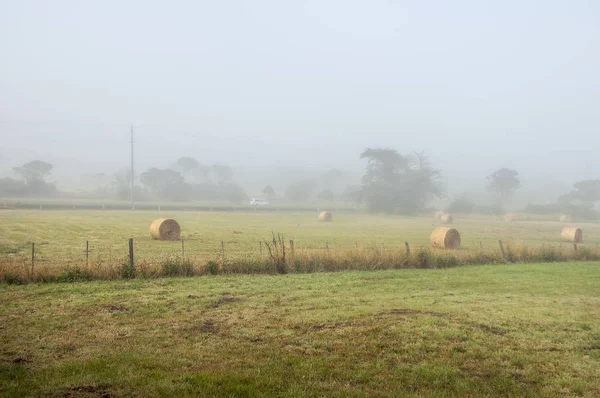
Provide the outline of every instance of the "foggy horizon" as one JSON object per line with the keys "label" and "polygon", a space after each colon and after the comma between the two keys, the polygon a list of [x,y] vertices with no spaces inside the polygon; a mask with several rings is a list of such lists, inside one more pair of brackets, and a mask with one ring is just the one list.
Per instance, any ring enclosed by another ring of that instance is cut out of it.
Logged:
{"label": "foggy horizon", "polygon": [[110,172],[129,167],[129,124],[135,125],[135,175],[150,167],[168,167],[180,156],[192,156],[202,164],[228,164],[238,171],[236,180],[254,173],[257,181],[274,169],[319,171],[335,168],[360,176],[366,164],[358,155],[367,147],[393,148],[404,154],[423,151],[442,174],[451,194],[483,188],[486,176],[500,167],[515,168],[523,179],[523,192],[553,181],[568,187],[577,180],[597,179],[600,120],[597,109],[600,98],[600,6],[591,2],[506,2],[490,5],[469,1],[440,4],[373,2],[366,6],[356,2],[282,4],[274,1],[224,4],[181,2],[167,6],[143,2],[84,4],[72,0],[45,4],[30,2],[4,2],[0,7],[0,47],[4,56],[0,69],[0,176],[12,176],[12,167],[37,158],[54,163],[53,178],[76,177],[93,172]]}

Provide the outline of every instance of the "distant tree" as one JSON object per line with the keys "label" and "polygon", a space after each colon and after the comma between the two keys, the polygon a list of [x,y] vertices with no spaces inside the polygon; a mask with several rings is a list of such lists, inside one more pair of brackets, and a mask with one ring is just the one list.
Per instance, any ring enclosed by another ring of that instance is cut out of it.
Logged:
{"label": "distant tree", "polygon": [[435,197],[440,197],[444,194],[440,181],[440,174],[438,170],[432,168],[423,154],[403,156],[393,149],[374,149],[368,148],[360,155],[361,159],[368,159],[368,164],[362,180],[362,197],[371,211],[381,211],[389,213],[401,213],[410,214],[422,210],[428,200]]}
{"label": "distant tree", "polygon": [[467,214],[472,213],[476,205],[470,200],[465,197],[461,197],[454,200],[450,203],[447,209],[448,213],[463,213]]}
{"label": "distant tree", "polygon": [[502,203],[512,196],[517,189],[521,187],[520,181],[518,177],[518,171],[506,168],[502,168],[497,170],[489,176],[487,177],[488,181],[487,189],[497,197],[499,203]]}
{"label": "distant tree", "polygon": [[362,202],[362,187],[359,185],[348,185],[344,191],[341,195],[341,199],[345,202],[351,202],[355,204],[358,204]]}
{"label": "distant tree", "polygon": [[330,201],[336,200],[335,199],[335,195],[332,190],[328,189],[325,189],[318,193],[317,198],[321,200]]}
{"label": "distant tree", "polygon": [[263,195],[264,195],[266,199],[271,200],[275,199],[276,195],[274,190],[272,186],[271,185],[267,185],[263,190]]}
{"label": "distant tree", "polygon": [[228,183],[232,181],[233,177],[233,171],[229,166],[225,165],[212,165],[212,171],[215,177],[218,184],[223,185]]}
{"label": "distant tree", "polygon": [[38,160],[34,160],[25,164],[22,166],[13,168],[14,172],[23,179],[23,181],[27,184],[37,180],[40,181],[44,181],[46,177],[50,175],[53,165],[49,163],[42,161]]}
{"label": "distant tree", "polygon": [[584,180],[575,183],[571,192],[561,197],[559,201],[572,201],[574,200],[584,204],[588,204],[592,205],[596,202],[600,201],[600,180]]}
{"label": "distant tree", "polygon": [[316,188],[318,184],[317,181],[308,179],[306,180],[302,180],[293,184],[288,186],[285,191],[285,196],[288,200],[295,201],[304,201],[310,199]]}
{"label": "distant tree", "polygon": [[191,157],[180,157],[175,163],[176,168],[180,170],[183,174],[187,174],[189,173],[200,166],[199,162],[195,159]]}
{"label": "distant tree", "polygon": [[190,174],[195,181],[199,182],[203,182],[203,183],[211,181],[211,167],[209,166],[200,165],[197,167],[192,169],[190,173]]}
{"label": "distant tree", "polygon": [[163,169],[151,168],[140,175],[140,182],[148,188],[150,192],[154,194],[157,198],[172,200],[182,200],[186,198],[188,187],[184,182],[183,176],[178,172],[171,169]]}
{"label": "distant tree", "polygon": [[320,178],[321,180],[322,186],[327,190],[332,190],[344,174],[339,170],[335,168],[334,168],[322,174]]}

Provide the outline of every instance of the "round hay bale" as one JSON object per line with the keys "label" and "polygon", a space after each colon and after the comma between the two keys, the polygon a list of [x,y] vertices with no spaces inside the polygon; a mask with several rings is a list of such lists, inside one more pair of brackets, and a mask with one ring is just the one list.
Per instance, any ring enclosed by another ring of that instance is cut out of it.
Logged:
{"label": "round hay bale", "polygon": [[451,224],[453,221],[453,216],[449,214],[445,214],[441,216],[440,221],[445,224]]}
{"label": "round hay bale", "polygon": [[158,219],[153,221],[150,227],[150,233],[152,238],[156,240],[180,240],[180,226],[175,220],[171,219]]}
{"label": "round hay bale", "polygon": [[567,228],[563,228],[561,235],[563,241],[565,241],[573,243],[581,243],[583,240],[582,230],[580,228],[568,227]]}
{"label": "round hay bale", "polygon": [[328,211],[324,211],[319,214],[319,220],[325,222],[332,222],[332,213]]}
{"label": "round hay bale", "polygon": [[563,215],[565,214],[561,215],[559,220],[561,221],[559,222],[571,222],[573,221],[571,216],[567,215]]}
{"label": "round hay bale", "polygon": [[459,249],[461,242],[461,238],[459,233],[456,229],[452,228],[444,227],[437,227],[432,233],[430,237],[432,247],[436,248],[449,249]]}
{"label": "round hay bale", "polygon": [[434,218],[438,220],[441,219],[441,218],[444,214],[444,212],[442,211],[436,211],[434,214]]}
{"label": "round hay bale", "polygon": [[517,221],[520,219],[520,215],[516,213],[506,213],[504,217],[504,220],[508,222]]}

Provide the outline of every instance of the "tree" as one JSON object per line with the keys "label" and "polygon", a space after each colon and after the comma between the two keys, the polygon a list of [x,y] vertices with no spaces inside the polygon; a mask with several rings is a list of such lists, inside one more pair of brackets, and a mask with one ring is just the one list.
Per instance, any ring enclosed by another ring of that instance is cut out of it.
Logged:
{"label": "tree", "polygon": [[27,163],[20,167],[13,168],[14,172],[23,179],[26,184],[28,184],[34,181],[44,181],[47,176],[50,175],[53,165],[49,163],[42,161],[38,160],[34,160]]}
{"label": "tree", "polygon": [[318,193],[317,198],[321,200],[330,201],[331,201],[335,200],[335,196],[332,190],[328,189],[325,189]]}
{"label": "tree", "polygon": [[276,195],[274,190],[272,186],[271,185],[267,185],[263,190],[263,195],[264,195],[266,199],[271,200],[275,199]]}
{"label": "tree", "polygon": [[333,189],[343,175],[343,173],[339,170],[335,168],[334,168],[322,174],[320,178],[321,178],[322,186],[327,190],[333,190]]}
{"label": "tree", "polygon": [[521,187],[519,178],[518,177],[518,171],[506,168],[502,168],[497,170],[489,176],[487,178],[489,182],[487,187],[488,191],[492,193],[497,197],[499,202],[502,203],[513,195],[517,189]]}
{"label": "tree", "polygon": [[359,157],[369,160],[362,181],[362,189],[361,196],[371,211],[381,211],[389,213],[398,213],[411,214],[423,209],[427,201],[435,197],[443,197],[443,189],[440,182],[440,172],[430,166],[426,157],[422,154],[403,156],[396,151],[391,149],[367,148]]}
{"label": "tree", "polygon": [[312,195],[318,184],[317,181],[308,179],[299,181],[287,187],[285,192],[285,196],[288,200],[295,201],[299,202],[308,200]]}
{"label": "tree", "polygon": [[361,203],[362,199],[362,187],[359,185],[348,185],[344,191],[341,195],[341,199],[345,202],[351,202],[355,204],[357,204]]}
{"label": "tree", "polygon": [[233,178],[233,172],[231,168],[229,166],[225,165],[213,165],[212,167],[212,171],[215,177],[218,184],[223,185],[229,183]]}
{"label": "tree", "polygon": [[169,169],[163,169],[151,168],[140,175],[140,182],[144,185],[154,194],[159,198],[171,200],[180,200],[185,199],[190,187],[185,184],[183,176],[179,172]]}
{"label": "tree", "polygon": [[595,202],[600,201],[600,180],[584,180],[575,183],[571,192],[561,197],[560,201],[570,201],[575,200],[585,204],[593,205]]}
{"label": "tree", "polygon": [[200,166],[199,162],[195,159],[190,157],[180,157],[175,163],[175,165],[182,173],[187,174]]}

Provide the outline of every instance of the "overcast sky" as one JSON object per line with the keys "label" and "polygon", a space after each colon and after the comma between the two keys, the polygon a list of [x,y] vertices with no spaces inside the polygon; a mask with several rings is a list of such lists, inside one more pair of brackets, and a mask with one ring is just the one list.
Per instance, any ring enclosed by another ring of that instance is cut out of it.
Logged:
{"label": "overcast sky", "polygon": [[600,177],[600,4],[599,0],[489,1],[259,1],[26,1],[0,0],[0,168],[7,170],[15,163],[42,157],[55,163],[58,172],[127,167],[129,160],[129,123],[136,125],[137,167],[166,166],[181,155],[192,155],[202,163],[226,162],[240,168],[265,168],[272,165],[314,169],[332,167],[360,170],[364,165],[357,156],[364,147],[392,147],[403,153],[424,150],[445,175],[460,182],[482,177],[499,167],[515,167],[526,177],[568,180]]}

